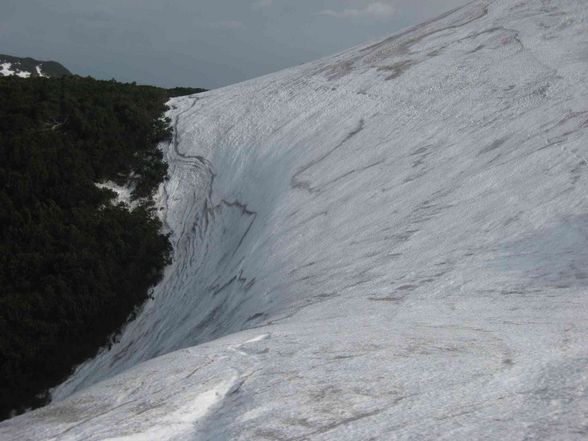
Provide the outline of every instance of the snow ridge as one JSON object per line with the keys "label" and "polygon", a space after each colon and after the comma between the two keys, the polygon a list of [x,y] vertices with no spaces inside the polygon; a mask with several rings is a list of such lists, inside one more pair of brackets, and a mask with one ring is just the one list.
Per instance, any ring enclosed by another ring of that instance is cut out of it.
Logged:
{"label": "snow ridge", "polygon": [[588,225],[587,178],[588,112],[588,11],[583,0],[477,1],[406,32],[308,64],[240,84],[170,102],[176,136],[163,147],[171,174],[157,197],[174,245],[174,261],[137,319],[128,325],[116,344],[83,365],[54,392],[54,404],[0,424],[0,437],[27,439],[92,440],[119,439],[220,440],[525,440],[582,440],[588,432],[587,350]]}

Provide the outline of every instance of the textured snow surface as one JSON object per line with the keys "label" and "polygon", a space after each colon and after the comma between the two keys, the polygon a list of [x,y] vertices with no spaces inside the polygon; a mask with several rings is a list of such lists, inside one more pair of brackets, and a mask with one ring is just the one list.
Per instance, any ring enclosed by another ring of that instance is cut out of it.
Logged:
{"label": "textured snow surface", "polygon": [[587,440],[588,436],[588,8],[585,0],[520,1],[474,2],[450,14],[396,36],[299,67],[201,95],[174,99],[170,113],[176,128],[175,141],[164,147],[172,175],[160,192],[161,213],[175,245],[175,261],[137,319],[128,326],[117,344],[79,368],[72,378],[54,391],[54,404],[0,424],[0,439],[41,440]]}

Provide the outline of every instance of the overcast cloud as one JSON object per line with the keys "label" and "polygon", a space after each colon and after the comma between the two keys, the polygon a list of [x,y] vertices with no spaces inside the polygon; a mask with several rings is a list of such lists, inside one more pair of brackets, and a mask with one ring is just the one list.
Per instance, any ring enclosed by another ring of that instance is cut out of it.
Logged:
{"label": "overcast cloud", "polygon": [[0,53],[60,61],[76,74],[172,87],[177,85],[213,88],[247,79],[318,58],[358,44],[388,35],[466,3],[465,0],[122,0],[0,0]]}

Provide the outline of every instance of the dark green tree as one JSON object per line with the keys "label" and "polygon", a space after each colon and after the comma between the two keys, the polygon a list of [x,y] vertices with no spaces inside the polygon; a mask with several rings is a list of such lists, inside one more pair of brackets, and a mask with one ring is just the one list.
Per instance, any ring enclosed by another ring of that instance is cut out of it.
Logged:
{"label": "dark green tree", "polygon": [[[157,146],[171,136],[169,121],[162,119],[169,92],[159,88],[70,76],[57,79],[0,77],[0,417],[46,403],[48,389],[66,378],[75,366],[91,356],[112,337],[147,298],[149,289],[159,280],[170,257],[170,244],[153,212],[151,197],[166,175],[167,167]],[[113,192],[94,185],[103,181],[132,186],[137,209],[114,204]]]}

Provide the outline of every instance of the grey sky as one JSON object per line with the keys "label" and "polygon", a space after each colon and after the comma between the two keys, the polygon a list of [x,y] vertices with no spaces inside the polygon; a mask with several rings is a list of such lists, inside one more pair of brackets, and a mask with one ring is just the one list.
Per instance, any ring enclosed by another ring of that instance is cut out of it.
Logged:
{"label": "grey sky", "polygon": [[465,3],[468,0],[0,0],[0,53],[60,61],[76,74],[165,86],[188,86],[212,88],[240,81],[318,58],[364,42],[390,34]]}

